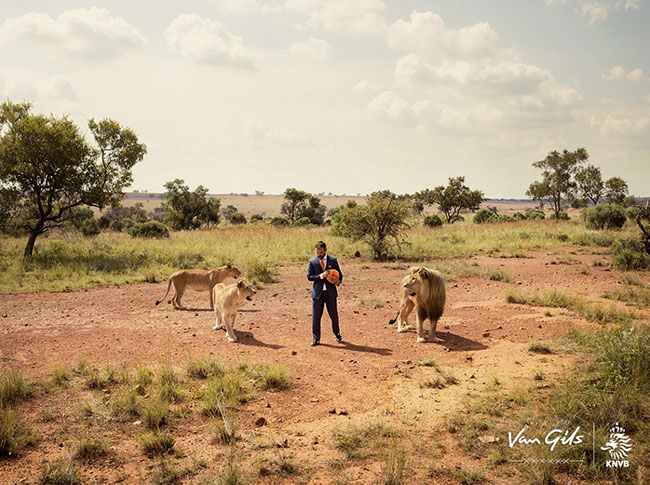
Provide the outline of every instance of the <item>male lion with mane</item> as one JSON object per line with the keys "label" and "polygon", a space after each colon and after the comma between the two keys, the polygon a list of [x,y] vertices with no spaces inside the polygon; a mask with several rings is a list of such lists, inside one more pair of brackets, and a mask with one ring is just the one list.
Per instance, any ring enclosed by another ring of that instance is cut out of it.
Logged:
{"label": "male lion with mane", "polygon": [[175,293],[170,301],[173,305],[175,309],[184,309],[181,300],[187,288],[191,288],[197,290],[209,290],[210,294],[210,310],[214,310],[213,291],[215,285],[222,282],[229,277],[238,278],[241,274],[240,270],[231,264],[228,264],[212,270],[184,270],[176,272],[170,276],[167,291],[162,299],[155,302],[155,306],[166,298],[173,283]]}
{"label": "male lion with mane", "polygon": [[428,318],[430,322],[430,328],[428,336],[428,341],[439,342],[435,335],[438,320],[442,316],[446,298],[445,288],[441,273],[424,267],[410,267],[408,275],[401,280],[401,292],[399,312],[395,318],[388,322],[392,324],[398,321],[398,333],[406,332],[410,327],[406,321],[413,308],[417,307],[416,321],[418,338],[417,342],[426,342],[423,328],[425,320]]}
{"label": "male lion with mane", "polygon": [[221,283],[215,285],[212,291],[214,297],[216,322],[213,329],[220,329],[223,322],[226,330],[226,335],[229,342],[237,342],[237,337],[233,329],[238,308],[246,300],[250,301],[257,291],[243,280],[227,286]]}

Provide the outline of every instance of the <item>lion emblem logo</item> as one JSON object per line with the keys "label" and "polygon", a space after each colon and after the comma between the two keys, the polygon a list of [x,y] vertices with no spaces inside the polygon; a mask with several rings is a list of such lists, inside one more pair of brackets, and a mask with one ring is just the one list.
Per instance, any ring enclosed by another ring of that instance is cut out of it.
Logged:
{"label": "lion emblem logo", "polygon": [[609,439],[601,450],[609,452],[611,458],[615,460],[622,460],[627,457],[628,454],[632,447],[630,439],[625,433],[625,429],[617,424],[609,429]]}

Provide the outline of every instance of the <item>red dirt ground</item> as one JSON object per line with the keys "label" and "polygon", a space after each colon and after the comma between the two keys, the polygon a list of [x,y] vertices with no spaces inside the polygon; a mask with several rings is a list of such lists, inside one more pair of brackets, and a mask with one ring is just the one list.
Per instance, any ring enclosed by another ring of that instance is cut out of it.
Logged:
{"label": "red dirt ground", "polygon": [[[153,302],[165,293],[166,283],[140,283],[70,292],[9,295],[0,295],[0,356],[4,364],[17,368],[34,379],[49,380],[53,367],[73,367],[83,358],[98,369],[108,365],[158,364],[170,356],[176,365],[183,366],[190,351],[194,357],[209,354],[223,361],[259,361],[284,363],[296,377],[296,386],[289,391],[268,393],[245,405],[238,418],[241,429],[254,430],[254,419],[263,415],[270,424],[260,432],[253,432],[237,446],[252,460],[255,439],[289,438],[289,449],[310,472],[304,483],[331,483],[328,462],[333,456],[331,430],[378,414],[387,406],[394,405],[405,419],[419,420],[423,430],[435,428],[443,418],[462,406],[468,392],[481,392],[497,374],[507,388],[530,384],[534,369],[543,369],[548,376],[560,376],[575,362],[570,355],[555,355],[551,359],[527,352],[530,341],[541,340],[551,342],[565,335],[571,325],[596,327],[563,310],[552,309],[549,317],[544,309],[507,304],[503,293],[512,288],[526,294],[554,287],[566,288],[580,295],[596,297],[614,286],[620,273],[605,267],[592,267],[593,260],[603,256],[573,255],[582,264],[556,265],[557,255],[540,251],[532,259],[497,259],[479,256],[468,261],[484,269],[499,267],[513,276],[513,283],[493,281],[480,276],[447,283],[447,308],[438,326],[439,344],[417,344],[415,333],[396,334],[396,327],[386,324],[398,309],[398,283],[407,266],[341,261],[345,278],[340,290],[339,307],[343,344],[335,343],[326,314],[323,319],[322,346],[310,347],[311,302],[305,264],[279,267],[276,282],[267,286],[240,310],[235,327],[240,340],[238,344],[227,343],[224,332],[212,330],[215,315],[208,310],[208,294],[189,291],[184,298],[184,304],[195,309],[180,311],[165,303],[155,307]],[[37,409],[52,408],[59,418],[53,423],[38,423],[41,439],[18,459],[0,460],[0,483],[34,483],[44,462],[69,452],[83,430],[79,428],[78,409],[92,394],[88,391],[76,397],[77,402],[62,403],[56,391],[23,405],[28,421],[38,421]],[[110,443],[123,457],[115,463],[82,469],[83,483],[141,483],[152,463],[132,443]],[[210,430],[197,417],[189,428],[175,430],[180,447],[189,455],[216,467],[222,449],[209,440]],[[413,364],[431,357],[457,377],[460,384],[442,389],[421,389],[414,381],[421,369]],[[354,483],[368,483],[377,471],[377,466],[353,466],[346,470]],[[408,483],[448,483],[444,481],[426,481],[422,471],[414,470]],[[332,415],[329,408],[345,409],[348,415]],[[182,483],[203,483],[199,475]],[[295,483],[274,478],[263,483]],[[589,275],[579,271],[588,266]],[[432,411],[419,417],[423,409]]]}

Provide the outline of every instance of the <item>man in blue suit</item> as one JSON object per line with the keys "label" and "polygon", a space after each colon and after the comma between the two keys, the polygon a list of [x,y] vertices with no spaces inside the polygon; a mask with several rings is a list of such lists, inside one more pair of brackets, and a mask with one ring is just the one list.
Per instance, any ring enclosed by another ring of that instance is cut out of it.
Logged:
{"label": "man in blue suit", "polygon": [[[340,283],[343,276],[336,258],[327,255],[327,248],[325,242],[319,241],[315,247],[317,256],[309,261],[308,272],[307,274],[308,280],[313,282],[313,287],[311,292],[311,296],[313,304],[312,323],[312,329],[313,339],[310,346],[315,346],[319,344],[321,327],[321,319],[325,305],[332,322],[332,329],[337,342],[341,342],[342,338],[340,333],[337,306],[337,287]],[[332,283],[326,280],[330,270],[336,270],[339,274],[338,282]]]}

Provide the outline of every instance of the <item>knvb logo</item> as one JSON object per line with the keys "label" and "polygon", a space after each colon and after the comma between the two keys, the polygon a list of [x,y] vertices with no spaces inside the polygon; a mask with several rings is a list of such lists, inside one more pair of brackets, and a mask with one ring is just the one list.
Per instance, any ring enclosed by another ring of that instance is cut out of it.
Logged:
{"label": "knvb logo", "polygon": [[609,429],[609,438],[604,447],[600,449],[609,453],[611,460],[606,460],[605,467],[629,467],[629,461],[625,459],[630,451],[632,447],[629,437],[625,433],[625,429],[617,423]]}

